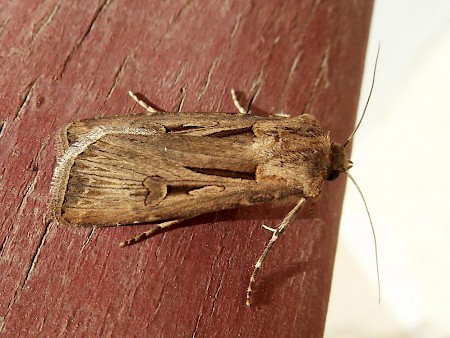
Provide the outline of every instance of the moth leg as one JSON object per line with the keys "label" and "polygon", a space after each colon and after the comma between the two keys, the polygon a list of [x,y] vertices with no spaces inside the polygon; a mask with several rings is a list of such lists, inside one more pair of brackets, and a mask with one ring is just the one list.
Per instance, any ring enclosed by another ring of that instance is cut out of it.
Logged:
{"label": "moth leg", "polygon": [[277,114],[273,114],[276,116],[288,118],[292,116],[291,115],[286,113],[275,113]]}
{"label": "moth leg", "polygon": [[267,230],[271,232],[276,232],[277,229],[275,228],[270,227],[265,225],[266,224],[262,224],[262,227]]}
{"label": "moth leg", "polygon": [[168,228],[182,221],[183,220],[172,220],[174,221],[169,221],[161,223],[156,225],[150,229],[134,237],[120,243],[120,247],[123,247],[131,245],[149,238],[153,236],[156,233],[160,231]]}
{"label": "moth leg", "polygon": [[257,274],[260,270],[261,266],[275,242],[281,234],[300,210],[306,200],[303,196],[294,208],[287,214],[283,220],[276,229],[268,228],[270,227],[264,227],[269,229],[272,231],[273,229],[273,234],[271,238],[265,248],[262,254],[259,258],[255,265],[254,269],[251,275],[249,284],[247,289],[246,300],[246,305],[249,306],[251,305],[250,299],[251,300],[252,289],[255,282]]}
{"label": "moth leg", "polygon": [[244,109],[237,98],[236,94],[234,89],[231,89],[231,93],[232,99],[234,104],[238,110],[240,114],[249,114],[249,112]]}
{"label": "moth leg", "polygon": [[137,95],[131,91],[128,92],[128,93],[134,101],[136,101],[139,105],[145,109],[150,113],[155,113],[160,112],[160,111],[153,107],[149,105],[137,97]]}

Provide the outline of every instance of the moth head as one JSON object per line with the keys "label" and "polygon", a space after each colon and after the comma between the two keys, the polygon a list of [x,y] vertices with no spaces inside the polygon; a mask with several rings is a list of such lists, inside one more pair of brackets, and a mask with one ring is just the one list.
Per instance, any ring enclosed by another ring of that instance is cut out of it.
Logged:
{"label": "moth head", "polygon": [[330,161],[330,166],[327,178],[327,180],[335,180],[341,173],[346,172],[352,167],[353,163],[349,160],[347,155],[343,146],[332,142],[331,148]]}

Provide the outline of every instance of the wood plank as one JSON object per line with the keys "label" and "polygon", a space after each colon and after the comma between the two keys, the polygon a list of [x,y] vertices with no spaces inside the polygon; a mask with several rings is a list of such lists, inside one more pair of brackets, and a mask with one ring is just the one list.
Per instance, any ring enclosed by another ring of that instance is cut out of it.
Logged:
{"label": "wood plank", "polygon": [[281,112],[293,115],[308,113],[315,115],[334,140],[343,142],[351,132],[356,111],[373,2],[272,0],[263,2],[243,1],[79,1],[75,2],[51,0],[39,2],[1,0],[0,5],[0,107],[0,267],[0,332],[2,336],[126,336],[166,337],[173,336],[222,337],[321,336],[324,328],[345,178],[326,184],[315,208],[317,219],[307,215],[300,216],[279,241],[265,263],[256,285],[253,308],[244,307],[245,292],[252,267],[271,235],[260,224],[275,225],[292,206],[253,207],[203,216],[141,244],[121,249],[117,243],[142,231],[145,227],[120,227],[107,229],[69,228],[58,225],[48,218],[49,186],[54,165],[54,137],[59,127],[78,119],[143,111],[126,96],[129,89],[142,93],[155,105],[170,111],[182,106],[183,111],[235,111],[229,93],[231,87],[248,95],[257,91],[255,113],[272,114]]}

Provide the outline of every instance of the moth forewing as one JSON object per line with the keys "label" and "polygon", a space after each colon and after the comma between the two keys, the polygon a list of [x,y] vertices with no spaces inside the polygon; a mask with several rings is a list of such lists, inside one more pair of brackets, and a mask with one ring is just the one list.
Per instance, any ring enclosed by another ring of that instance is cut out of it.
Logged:
{"label": "moth forewing", "polygon": [[[86,120],[70,124],[60,135],[67,159],[58,169],[65,178],[55,190],[63,193],[63,197],[53,196],[55,207],[60,209],[55,213],[62,222],[71,225],[102,226],[160,221],[190,217],[209,212],[280,199],[294,195],[313,197],[319,193],[321,184],[328,174],[331,160],[331,142],[312,116],[304,115],[294,118],[266,117],[232,114],[184,113],[180,114],[157,113],[153,114],[131,115],[128,120],[122,116]],[[104,128],[105,132],[99,137],[85,143],[82,149],[73,150],[96,128]],[[145,136],[144,130],[152,131]],[[67,156],[71,151],[74,157]]]}

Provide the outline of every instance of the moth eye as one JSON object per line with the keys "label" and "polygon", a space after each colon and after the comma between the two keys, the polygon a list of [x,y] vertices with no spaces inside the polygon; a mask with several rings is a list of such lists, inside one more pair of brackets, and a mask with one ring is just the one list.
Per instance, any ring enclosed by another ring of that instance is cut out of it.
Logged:
{"label": "moth eye", "polygon": [[332,170],[329,174],[326,180],[327,180],[331,181],[337,179],[341,172],[338,170]]}

